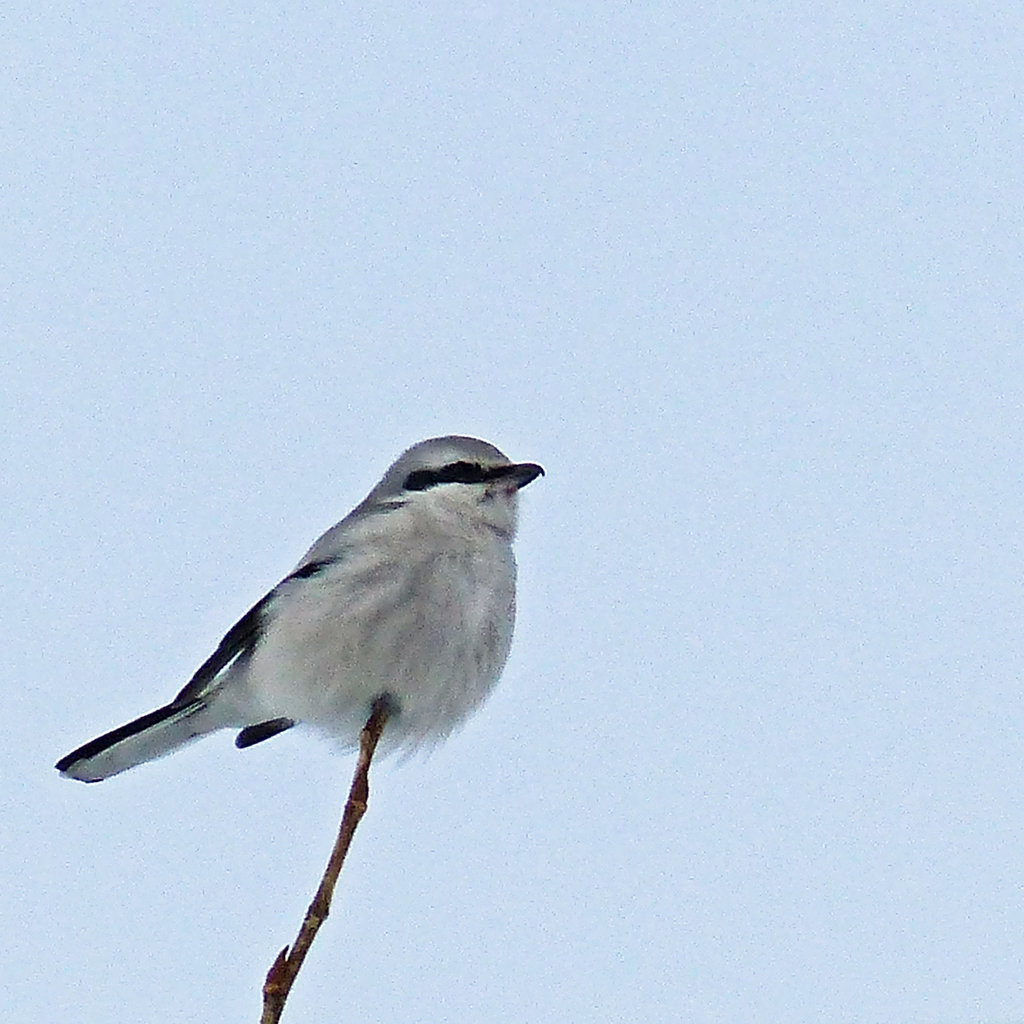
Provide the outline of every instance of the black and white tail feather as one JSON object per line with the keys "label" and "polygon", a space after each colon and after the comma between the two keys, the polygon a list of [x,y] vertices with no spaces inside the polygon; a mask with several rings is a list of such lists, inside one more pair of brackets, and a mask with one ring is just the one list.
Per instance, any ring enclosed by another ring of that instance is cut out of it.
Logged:
{"label": "black and white tail feather", "polygon": [[87,743],[60,760],[55,767],[66,777],[93,783],[165,755],[202,736],[224,728],[239,728],[235,743],[241,749],[273,737],[302,721],[353,746],[374,702],[385,696],[393,707],[387,746],[412,748],[447,736],[489,694],[505,663],[513,629],[515,568],[510,545],[515,534],[518,490],[544,472],[537,464],[512,464],[497,448],[474,438],[452,436],[423,441],[404,452],[361,504],[314,543],[296,569],[240,619],[172,702]]}
{"label": "black and white tail feather", "polygon": [[[165,756],[192,741],[220,729],[240,725],[228,701],[216,699],[227,671],[255,648],[259,638],[261,611],[273,596],[272,592],[248,612],[225,636],[214,652],[172,702],[96,738],[83,745],[60,760],[55,767],[65,776],[87,782],[100,781],[142,763]],[[264,729],[268,722],[243,727],[235,743],[240,747],[250,746],[295,724],[291,720],[275,719],[276,728]]]}

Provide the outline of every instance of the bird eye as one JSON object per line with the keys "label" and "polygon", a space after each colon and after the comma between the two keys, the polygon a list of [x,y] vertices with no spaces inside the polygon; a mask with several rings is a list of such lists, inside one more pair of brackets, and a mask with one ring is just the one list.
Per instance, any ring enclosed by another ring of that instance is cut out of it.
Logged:
{"label": "bird eye", "polygon": [[411,472],[406,478],[403,485],[405,490],[415,491],[424,490],[434,485],[437,481],[436,476],[436,471],[422,469]]}
{"label": "bird eye", "polygon": [[487,479],[486,472],[482,466],[477,463],[459,461],[444,468],[443,472],[446,482],[454,482],[470,484],[482,482]]}

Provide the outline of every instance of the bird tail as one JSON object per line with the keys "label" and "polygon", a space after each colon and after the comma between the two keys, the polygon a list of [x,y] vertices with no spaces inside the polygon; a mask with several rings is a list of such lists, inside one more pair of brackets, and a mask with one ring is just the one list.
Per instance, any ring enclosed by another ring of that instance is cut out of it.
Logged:
{"label": "bird tail", "polygon": [[179,702],[173,702],[88,742],[60,760],[55,767],[66,777],[86,782],[100,781],[148,761],[161,757],[194,740],[228,724],[220,714],[215,713],[208,697]]}

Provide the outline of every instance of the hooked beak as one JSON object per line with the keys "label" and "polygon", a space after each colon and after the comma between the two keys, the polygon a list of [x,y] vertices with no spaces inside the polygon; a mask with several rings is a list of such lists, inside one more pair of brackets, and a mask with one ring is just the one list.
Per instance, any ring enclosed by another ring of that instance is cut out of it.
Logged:
{"label": "hooked beak", "polygon": [[509,466],[507,474],[508,479],[515,484],[517,490],[521,489],[530,483],[538,477],[544,474],[544,470],[540,465],[532,463],[523,463]]}

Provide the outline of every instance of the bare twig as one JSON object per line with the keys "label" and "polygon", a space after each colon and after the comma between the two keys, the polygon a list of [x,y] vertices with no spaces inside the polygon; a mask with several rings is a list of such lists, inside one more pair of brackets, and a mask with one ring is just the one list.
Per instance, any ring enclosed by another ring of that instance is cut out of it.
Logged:
{"label": "bare twig", "polygon": [[391,711],[391,704],[387,697],[381,697],[374,703],[371,715],[361,732],[358,761],[336,840],[318,889],[307,911],[291,950],[286,946],[279,952],[266,977],[263,988],[263,1008],[260,1024],[277,1024],[292,986],[317,932],[329,913],[334,890],[347,853],[358,824],[366,810],[369,790],[368,779],[369,767],[380,737]]}

